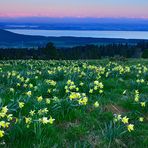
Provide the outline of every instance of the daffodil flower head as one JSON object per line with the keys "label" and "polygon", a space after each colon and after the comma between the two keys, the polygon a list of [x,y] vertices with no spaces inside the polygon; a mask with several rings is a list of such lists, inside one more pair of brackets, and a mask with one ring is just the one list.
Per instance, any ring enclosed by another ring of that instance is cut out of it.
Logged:
{"label": "daffodil flower head", "polygon": [[50,104],[50,102],[51,102],[49,98],[46,99],[46,104]]}
{"label": "daffodil flower head", "polygon": [[134,129],[134,125],[133,124],[129,124],[128,126],[127,124],[127,128],[129,132],[133,131]]}
{"label": "daffodil flower head", "polygon": [[0,130],[0,138],[4,136],[4,131],[2,130]]}
{"label": "daffodil flower head", "polygon": [[99,104],[97,100],[94,104],[94,107],[97,108],[99,107]]}
{"label": "daffodil flower head", "polygon": [[37,101],[40,102],[44,99],[42,98],[44,97],[40,96],[38,98],[37,96]]}
{"label": "daffodil flower head", "polygon": [[142,118],[141,116],[139,119],[140,122],[143,122],[144,120],[143,116]]}
{"label": "daffodil flower head", "polygon": [[128,117],[126,116],[122,118],[122,122],[125,124],[127,124],[129,119],[130,118],[126,118]]}
{"label": "daffodil flower head", "polygon": [[56,120],[54,119],[53,119],[50,115],[49,122],[50,124],[54,124],[52,123]]}
{"label": "daffodil flower head", "polygon": [[140,102],[141,106],[144,107],[146,106],[146,102]]}
{"label": "daffodil flower head", "polygon": [[33,92],[29,91],[25,93],[27,94],[26,95],[30,97],[32,94],[32,93]]}
{"label": "daffodil flower head", "polygon": [[23,108],[25,104],[24,102],[19,102],[19,108]]}
{"label": "daffodil flower head", "polygon": [[34,116],[35,112],[35,110],[32,110],[29,112],[31,116]]}

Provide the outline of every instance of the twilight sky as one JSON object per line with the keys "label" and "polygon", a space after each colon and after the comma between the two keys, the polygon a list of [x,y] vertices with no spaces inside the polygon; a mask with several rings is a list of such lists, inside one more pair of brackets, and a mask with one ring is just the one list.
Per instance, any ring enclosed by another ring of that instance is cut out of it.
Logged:
{"label": "twilight sky", "polygon": [[39,16],[60,17],[122,17],[143,18],[148,18],[148,0],[0,0],[0,16],[4,16],[5,17],[9,16],[11,17],[30,16]]}

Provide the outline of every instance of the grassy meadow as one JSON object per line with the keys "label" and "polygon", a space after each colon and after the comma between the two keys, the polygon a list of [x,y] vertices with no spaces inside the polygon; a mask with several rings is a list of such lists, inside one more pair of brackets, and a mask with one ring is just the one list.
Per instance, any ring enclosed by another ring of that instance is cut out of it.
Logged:
{"label": "grassy meadow", "polygon": [[0,147],[9,148],[62,148],[90,148],[98,147],[105,148],[117,148],[121,147],[126,148],[144,148],[148,147],[148,60],[139,59],[132,59],[125,61],[111,61],[107,60],[73,61],[52,61],[20,60],[0,61]]}

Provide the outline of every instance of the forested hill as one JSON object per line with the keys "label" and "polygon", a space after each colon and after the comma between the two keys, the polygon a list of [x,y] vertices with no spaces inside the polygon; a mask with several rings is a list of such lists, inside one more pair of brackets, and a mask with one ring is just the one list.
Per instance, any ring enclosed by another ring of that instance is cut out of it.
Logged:
{"label": "forested hill", "polygon": [[47,40],[47,38],[42,36],[36,36],[24,35],[13,33],[12,32],[0,29],[0,42],[9,43],[19,42],[22,41],[26,42],[31,41],[43,40]]}
{"label": "forested hill", "polygon": [[54,43],[56,47],[69,47],[80,46],[88,44],[97,44],[95,45],[103,44],[120,43],[136,44],[137,43],[141,41],[142,40],[128,39],[119,39],[103,38],[99,38],[81,37],[49,37],[39,36],[23,35],[14,33],[4,30],[0,29],[0,47],[6,47],[4,48],[11,47],[20,47],[18,48],[25,47],[32,47],[45,46],[48,42],[52,42]]}

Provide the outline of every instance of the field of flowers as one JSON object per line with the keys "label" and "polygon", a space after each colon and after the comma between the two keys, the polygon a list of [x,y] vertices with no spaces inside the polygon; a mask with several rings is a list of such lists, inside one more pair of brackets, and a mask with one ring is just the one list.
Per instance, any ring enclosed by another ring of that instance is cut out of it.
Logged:
{"label": "field of flowers", "polygon": [[63,147],[125,147],[144,148],[148,147],[148,60],[134,60],[111,62],[107,60],[87,61],[50,61],[19,60],[15,61],[0,61],[0,147],[25,148],[36,147],[34,148]]}

